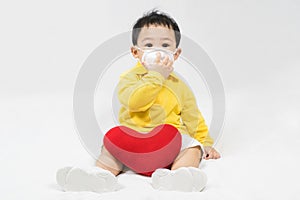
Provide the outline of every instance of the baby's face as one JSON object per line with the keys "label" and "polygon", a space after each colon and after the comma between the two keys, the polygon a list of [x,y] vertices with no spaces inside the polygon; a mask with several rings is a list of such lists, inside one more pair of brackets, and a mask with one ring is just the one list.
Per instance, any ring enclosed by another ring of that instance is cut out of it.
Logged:
{"label": "baby's face", "polygon": [[[143,27],[141,30],[137,40],[137,45],[140,49],[145,50],[155,48],[165,49],[175,53],[174,55],[174,59],[175,61],[178,57],[181,51],[181,49],[176,49],[176,43],[175,34],[174,30],[167,28],[169,27],[158,25],[151,25],[148,27]],[[132,47],[131,50],[132,53],[135,58],[139,58],[139,60],[141,60],[143,55],[143,51],[140,50],[135,47]]]}

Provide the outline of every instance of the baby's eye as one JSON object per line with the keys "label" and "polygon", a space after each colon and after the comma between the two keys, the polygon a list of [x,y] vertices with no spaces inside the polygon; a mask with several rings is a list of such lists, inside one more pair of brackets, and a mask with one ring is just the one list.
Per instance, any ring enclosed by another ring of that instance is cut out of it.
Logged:
{"label": "baby's eye", "polygon": [[154,46],[150,43],[147,43],[146,45],[145,43],[145,47],[150,47]]}
{"label": "baby's eye", "polygon": [[162,47],[169,47],[170,45],[166,43],[162,44]]}

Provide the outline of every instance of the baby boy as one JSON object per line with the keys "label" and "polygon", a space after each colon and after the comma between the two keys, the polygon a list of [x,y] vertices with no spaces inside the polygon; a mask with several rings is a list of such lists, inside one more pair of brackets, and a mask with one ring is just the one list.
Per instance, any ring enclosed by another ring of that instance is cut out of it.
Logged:
{"label": "baby boy", "polygon": [[[138,61],[135,67],[121,74],[118,86],[118,95],[121,106],[119,114],[119,121],[121,125],[139,132],[149,132],[159,125],[166,124],[171,125],[177,129],[181,136],[181,147],[177,156],[171,164],[169,168],[158,168],[151,174],[152,184],[155,189],[166,190],[191,191],[201,191],[205,186],[207,180],[206,175],[198,168],[202,158],[207,159],[216,159],[220,158],[220,154],[212,147],[213,141],[209,134],[208,128],[203,117],[200,112],[193,94],[189,87],[173,72],[174,69],[173,64],[179,57],[182,51],[179,46],[181,36],[179,28],[175,20],[170,17],[166,14],[156,11],[152,11],[138,19],[133,28],[131,53]],[[118,189],[116,176],[120,174],[125,167],[123,162],[115,157],[110,150],[104,145],[101,150],[101,153],[96,163],[96,167],[89,169],[76,168],[68,167],[61,169],[57,172],[57,180],[59,185],[66,191],[80,191],[84,190],[97,192],[114,191]]]}

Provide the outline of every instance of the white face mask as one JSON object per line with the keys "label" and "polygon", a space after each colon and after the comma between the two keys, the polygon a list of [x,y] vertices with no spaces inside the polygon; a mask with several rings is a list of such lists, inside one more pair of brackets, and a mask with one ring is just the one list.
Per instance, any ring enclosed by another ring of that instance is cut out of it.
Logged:
{"label": "white face mask", "polygon": [[136,46],[136,48],[143,52],[143,54],[141,62],[145,62],[150,64],[155,62],[155,61],[157,57],[157,53],[159,52],[161,56],[161,60],[162,62],[167,55],[171,61],[174,62],[174,55],[177,51],[177,49],[173,52],[169,50],[158,48],[153,48],[144,50]]}

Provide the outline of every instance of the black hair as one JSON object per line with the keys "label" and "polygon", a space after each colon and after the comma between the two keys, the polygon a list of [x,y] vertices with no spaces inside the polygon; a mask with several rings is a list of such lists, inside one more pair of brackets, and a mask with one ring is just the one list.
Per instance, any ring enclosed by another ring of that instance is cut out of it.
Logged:
{"label": "black hair", "polygon": [[176,48],[178,47],[180,42],[181,36],[180,30],[177,23],[176,24],[175,20],[165,13],[161,12],[157,10],[152,10],[143,15],[143,17],[139,18],[136,22],[133,27],[132,34],[132,41],[133,45],[137,45],[137,40],[141,30],[144,26],[148,27],[151,25],[160,25],[168,27],[169,29],[173,29],[175,33],[176,44]]}

